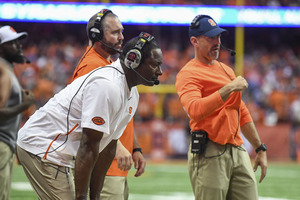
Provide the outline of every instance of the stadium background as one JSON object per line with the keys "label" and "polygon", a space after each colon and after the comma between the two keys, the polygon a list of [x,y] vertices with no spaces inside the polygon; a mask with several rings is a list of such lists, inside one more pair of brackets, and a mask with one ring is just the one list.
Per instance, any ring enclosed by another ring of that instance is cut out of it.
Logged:
{"label": "stadium background", "polygon": [[[300,101],[300,28],[265,28],[251,27],[245,29],[244,69],[243,74],[249,84],[248,90],[243,93],[243,99],[251,112],[261,138],[269,146],[268,155],[270,161],[300,162],[300,132],[297,128],[300,112],[296,113],[296,117],[292,115],[291,105],[296,101]],[[140,103],[135,118],[135,130],[147,160],[165,162],[174,159],[186,159],[187,146],[189,138],[188,129],[188,119],[180,104],[174,86],[176,74],[187,61],[193,57],[193,49],[189,42],[187,26],[124,25],[124,42],[144,31],[151,33],[158,39],[163,51],[163,70],[164,74],[160,79],[162,84],[151,89],[139,86],[140,96]],[[33,112],[48,101],[48,99],[68,84],[75,68],[87,45],[86,24],[11,22],[0,21],[0,25],[11,24],[18,32],[27,31],[30,36],[22,41],[24,54],[31,60],[31,64],[16,65],[15,71],[23,87],[33,91],[37,102],[28,111],[24,113],[23,124]],[[129,1],[125,0],[106,1],[106,3],[184,4],[223,5],[237,5],[235,0],[218,1],[214,0],[176,0],[172,1],[158,0]],[[246,0],[244,5],[257,6],[300,6],[300,1],[280,0]],[[235,48],[235,29],[231,27],[225,27],[230,33],[222,37],[222,43],[229,48]],[[222,49],[219,60],[235,68],[235,58]],[[248,146],[249,154],[254,157],[253,150]],[[295,148],[291,148],[290,141],[296,142]],[[292,135],[292,127],[297,131]],[[85,2],[99,2],[97,1],[81,1]],[[73,0],[68,2],[78,2]]]}

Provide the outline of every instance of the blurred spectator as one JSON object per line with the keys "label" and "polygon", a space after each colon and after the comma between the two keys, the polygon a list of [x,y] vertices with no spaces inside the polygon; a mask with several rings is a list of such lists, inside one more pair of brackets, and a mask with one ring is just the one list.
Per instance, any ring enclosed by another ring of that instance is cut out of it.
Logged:
{"label": "blurred spectator", "polygon": [[[297,98],[300,90],[300,42],[298,38],[300,34],[300,28],[254,28],[245,28],[244,76],[249,84],[249,88],[243,94],[243,98],[255,122],[273,126],[282,122],[291,122],[290,109],[291,103]],[[24,54],[33,62],[29,64],[17,64],[15,72],[23,87],[33,91],[36,98],[36,104],[26,111],[23,121],[27,120],[34,110],[43,105],[54,94],[61,90],[70,80],[72,73],[85,49],[86,36],[85,25],[80,24],[22,23],[12,23],[14,27],[29,32],[32,40],[23,43]],[[126,25],[124,32],[128,37],[135,32],[146,30],[154,35],[159,36],[164,56],[163,68],[164,74],[161,78],[161,84],[174,84],[174,78],[185,63],[194,56],[193,49],[186,39],[187,27],[155,26],[140,26]],[[186,120],[186,114],[180,106],[176,95],[168,94],[162,99],[163,94],[144,93],[140,95],[140,105],[136,113],[135,119],[140,122],[150,122],[157,117],[158,104],[162,104],[162,120],[172,123]],[[233,67],[235,58],[230,56],[227,51],[221,51],[219,60]],[[266,4],[267,1],[250,1],[246,0],[244,4],[255,5]],[[234,47],[234,37],[223,39],[229,43],[228,47]],[[288,5],[287,1],[278,1],[282,5]],[[234,32],[234,28],[228,27],[229,32]],[[234,5],[236,0],[226,1]],[[190,4],[205,1],[189,1]],[[290,0],[290,4],[299,4],[299,0],[293,3]],[[209,1],[213,5],[217,1]],[[160,3],[162,1],[150,1]]]}
{"label": "blurred spectator", "polygon": [[22,47],[20,40],[27,37],[27,33],[23,32],[17,33],[14,28],[8,25],[0,26],[0,57],[3,69],[7,70],[6,74],[3,72],[9,79],[10,87],[3,89],[10,91],[3,107],[0,107],[0,177],[0,199],[9,199],[12,176],[12,172],[16,149],[17,132],[18,132],[21,121],[22,112],[28,109],[34,103],[34,97],[31,91],[26,90],[22,88],[16,76],[13,71],[14,69],[14,63],[22,63],[28,62],[28,59],[24,56]]}
{"label": "blurred spectator", "polygon": [[154,95],[151,93],[145,94],[140,94],[139,106],[137,109],[135,117],[135,120],[144,122],[155,119],[154,118],[154,115],[156,99],[155,95]]}
{"label": "blurred spectator", "polygon": [[[152,4],[179,4],[184,5],[182,4],[193,5],[235,5],[237,4],[239,0],[221,0],[223,1],[217,0],[103,0],[100,2],[105,3],[131,3]],[[300,4],[299,0],[292,0],[294,1],[288,0],[244,0],[244,5],[251,6],[300,6]],[[99,1],[97,0],[54,0],[57,2],[84,2],[99,3]],[[21,1],[28,1],[26,0],[18,0]]]}
{"label": "blurred spectator", "polygon": [[290,140],[290,155],[291,159],[296,160],[298,159],[299,163],[300,161],[300,146],[299,135],[298,137],[296,136],[300,134],[298,133],[297,135],[297,131],[300,127],[300,92],[298,98],[293,101],[290,107],[291,124],[290,135],[289,142]]}

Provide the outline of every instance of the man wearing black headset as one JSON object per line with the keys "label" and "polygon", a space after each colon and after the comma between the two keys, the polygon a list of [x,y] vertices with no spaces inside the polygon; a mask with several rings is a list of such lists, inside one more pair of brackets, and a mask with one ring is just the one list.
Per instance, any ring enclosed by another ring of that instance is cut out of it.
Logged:
{"label": "man wearing black headset", "polygon": [[249,87],[247,81],[241,76],[236,77],[232,69],[228,66],[218,61],[218,59],[221,44],[220,35],[227,30],[219,27],[213,19],[207,15],[197,15],[191,23],[189,30],[190,41],[194,47],[195,57],[190,61],[181,69],[176,78],[176,88],[181,102],[188,114],[190,119],[191,137],[191,146],[188,155],[188,162],[189,172],[194,194],[196,200],[205,200],[209,199],[220,200],[258,200],[258,195],[255,176],[248,153],[243,146],[243,140],[241,136],[241,131],[256,150],[256,155],[254,163],[254,171],[261,165],[261,176],[259,182],[263,180],[266,174],[267,168],[267,163],[266,146],[261,141],[249,112],[245,104],[241,99],[241,92]]}
{"label": "man wearing black headset", "polygon": [[[121,52],[121,46],[124,38],[122,33],[123,31],[123,27],[118,17],[110,10],[106,9],[103,9],[91,17],[87,25],[87,33],[90,45],[80,60],[73,74],[72,81],[77,78],[88,73],[96,68],[108,65],[112,62],[111,55],[113,55]],[[116,156],[111,165],[107,173],[101,193],[101,200],[127,200],[129,196],[129,189],[127,179],[128,172],[133,163],[137,171],[135,175],[137,177],[144,173],[146,163],[134,132],[133,123],[132,119],[128,124],[122,135],[118,141],[117,146]]]}
{"label": "man wearing black headset", "polygon": [[[148,86],[152,86],[159,83],[158,77],[162,75],[161,65],[162,61],[162,52],[154,37],[147,33],[142,32],[139,36],[126,43],[119,59],[107,66],[98,68],[91,72],[78,78],[53,97],[42,107],[34,113],[19,131],[17,145],[17,153],[24,170],[30,182],[40,199],[46,200],[61,199],[67,200],[76,199],[88,199],[88,193],[91,200],[100,199],[100,194],[106,173],[115,155],[117,141],[137,110],[139,96],[136,85],[142,84]],[[74,183],[75,179],[75,198],[74,195]],[[73,178],[72,172],[73,168],[75,173]]]}

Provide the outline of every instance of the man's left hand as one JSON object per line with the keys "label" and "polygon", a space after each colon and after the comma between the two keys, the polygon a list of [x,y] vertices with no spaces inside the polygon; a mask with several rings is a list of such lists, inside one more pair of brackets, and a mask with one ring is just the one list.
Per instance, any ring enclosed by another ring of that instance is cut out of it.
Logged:
{"label": "man's left hand", "polygon": [[136,170],[137,169],[135,176],[136,177],[137,177],[143,174],[146,166],[146,161],[142,153],[138,151],[137,151],[135,152],[134,152],[132,156],[134,162],[134,166]]}
{"label": "man's left hand", "polygon": [[255,159],[254,168],[254,173],[257,169],[258,165],[262,166],[261,167],[261,174],[259,182],[260,184],[265,177],[267,172],[267,156],[266,151],[259,151],[256,155]]}

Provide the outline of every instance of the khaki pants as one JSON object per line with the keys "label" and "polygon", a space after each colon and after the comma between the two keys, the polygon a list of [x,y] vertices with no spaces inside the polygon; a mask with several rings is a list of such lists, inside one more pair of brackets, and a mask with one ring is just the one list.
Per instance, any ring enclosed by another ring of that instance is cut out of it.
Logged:
{"label": "khaki pants", "polygon": [[115,176],[106,176],[104,182],[100,197],[101,200],[128,200],[129,194],[129,190],[127,182],[127,177]]}
{"label": "khaki pants", "polygon": [[229,144],[225,146],[208,141],[205,156],[193,155],[189,149],[188,158],[188,163],[190,178],[195,196],[195,200],[258,200],[258,195],[255,174],[254,174],[249,155],[243,147],[235,147]]}
{"label": "khaki pants", "polygon": [[14,154],[10,148],[7,144],[1,141],[0,142],[0,200],[5,200],[9,199],[10,195],[11,183],[13,166],[14,158],[15,158]]}
{"label": "khaki pants", "polygon": [[32,154],[24,150],[18,146],[17,149],[17,154],[21,165],[22,165],[26,175],[39,198],[39,199],[44,200],[71,200],[75,199],[75,191],[74,180],[72,172],[68,167],[64,167],[60,166],[54,164],[43,160],[39,157]]}

